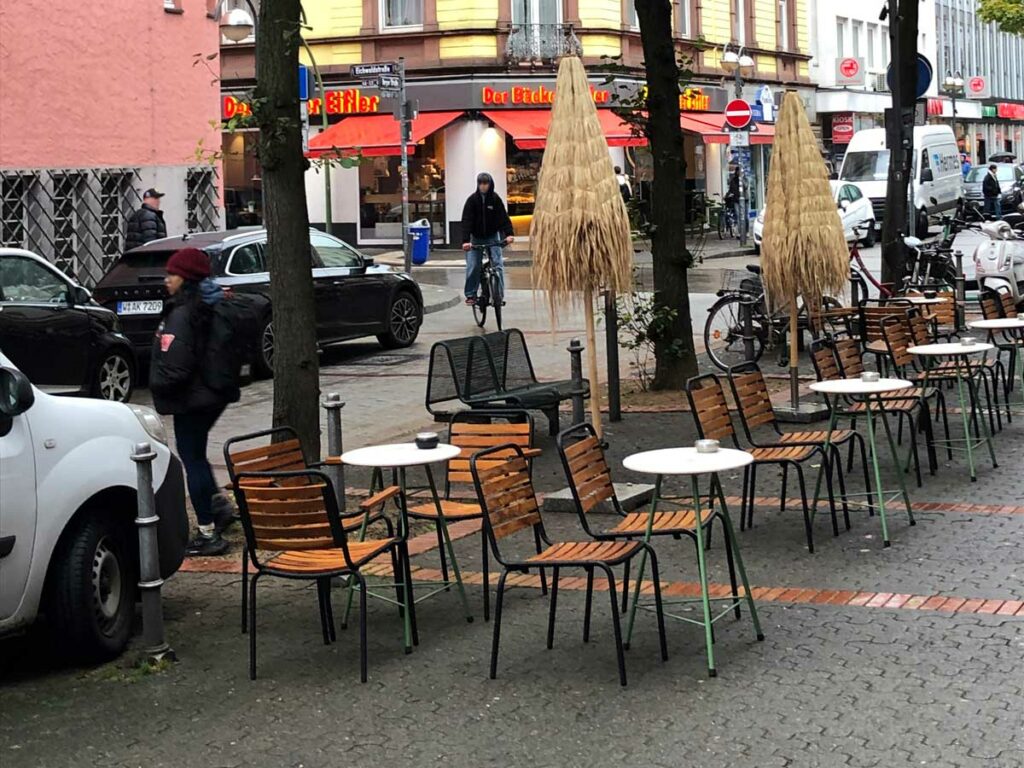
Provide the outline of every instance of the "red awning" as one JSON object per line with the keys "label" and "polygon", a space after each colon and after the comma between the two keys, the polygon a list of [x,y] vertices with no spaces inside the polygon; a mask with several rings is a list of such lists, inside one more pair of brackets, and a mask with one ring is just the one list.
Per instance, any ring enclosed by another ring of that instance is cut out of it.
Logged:
{"label": "red awning", "polygon": [[[551,110],[511,110],[503,111],[493,110],[482,113],[512,138],[519,149],[541,149],[545,148],[551,117]],[[647,142],[646,138],[634,135],[631,127],[609,109],[598,109],[597,114],[609,146],[646,146]]]}
{"label": "red awning", "polygon": [[[348,154],[357,152],[366,156],[376,156],[399,155],[401,141],[399,123],[391,114],[347,117],[316,136],[310,138],[308,155],[312,157],[333,153]],[[420,142],[462,115],[461,111],[423,112],[412,121],[412,144]]]}
{"label": "red awning", "polygon": [[[681,114],[681,124],[684,131],[701,135],[705,144],[727,144],[729,140],[729,135],[723,128],[725,121],[723,113],[688,113]],[[772,144],[774,140],[774,126],[770,124],[758,123],[753,124],[750,136],[751,144]]]}

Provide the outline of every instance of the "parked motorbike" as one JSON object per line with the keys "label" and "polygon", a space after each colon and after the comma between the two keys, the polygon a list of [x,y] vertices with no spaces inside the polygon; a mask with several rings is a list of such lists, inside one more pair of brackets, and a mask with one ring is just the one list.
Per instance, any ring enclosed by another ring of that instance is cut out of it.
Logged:
{"label": "parked motorbike", "polygon": [[979,288],[997,290],[1004,286],[1010,290],[1015,302],[1019,303],[1024,293],[1024,233],[1016,230],[1006,221],[998,220],[981,223],[979,229],[988,239],[978,245],[973,256]]}

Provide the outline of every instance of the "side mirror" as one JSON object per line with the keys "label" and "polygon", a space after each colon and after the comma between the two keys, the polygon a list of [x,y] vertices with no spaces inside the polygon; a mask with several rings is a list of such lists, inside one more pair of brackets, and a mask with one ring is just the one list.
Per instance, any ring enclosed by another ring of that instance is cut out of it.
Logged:
{"label": "side mirror", "polygon": [[17,416],[28,410],[34,404],[34,391],[27,377],[18,370],[9,368],[0,368],[0,415],[11,417]]}
{"label": "side mirror", "polygon": [[934,176],[932,170],[930,168],[921,170],[921,176],[920,181],[923,183],[930,182],[934,182]]}
{"label": "side mirror", "polygon": [[68,292],[68,302],[73,306],[77,306],[89,304],[91,300],[91,293],[83,287],[79,286],[72,286]]}
{"label": "side mirror", "polygon": [[848,209],[850,205],[850,201],[848,200],[842,200],[839,204],[839,209],[840,207],[844,211]]}
{"label": "side mirror", "polygon": [[363,256],[362,261],[362,265],[365,267],[370,267],[375,266],[375,261],[374,257],[367,256]]}
{"label": "side mirror", "polygon": [[838,172],[834,171],[833,171],[829,173],[829,179],[832,180],[838,180]]}

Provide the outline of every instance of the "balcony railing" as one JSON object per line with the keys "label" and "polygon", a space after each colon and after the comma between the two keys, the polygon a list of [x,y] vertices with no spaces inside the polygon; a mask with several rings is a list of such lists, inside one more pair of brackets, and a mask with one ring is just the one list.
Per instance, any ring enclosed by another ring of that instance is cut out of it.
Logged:
{"label": "balcony railing", "polygon": [[550,64],[562,56],[582,53],[582,48],[579,40],[576,36],[572,24],[537,23],[535,24],[513,24],[510,29],[506,47],[506,58],[510,64]]}

